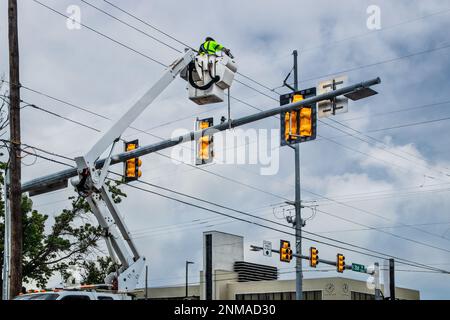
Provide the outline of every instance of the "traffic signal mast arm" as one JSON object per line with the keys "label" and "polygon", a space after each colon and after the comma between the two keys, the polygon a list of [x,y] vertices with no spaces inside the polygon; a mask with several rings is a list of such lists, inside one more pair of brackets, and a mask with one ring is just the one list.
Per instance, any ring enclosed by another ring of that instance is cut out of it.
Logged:
{"label": "traffic signal mast arm", "polygon": [[[222,123],[207,129],[191,132],[185,135],[166,140],[139,148],[133,151],[122,153],[111,157],[110,165],[119,163],[148,154],[160,151],[175,146],[179,144],[196,140],[207,130],[214,132],[224,131],[230,128],[237,127],[277,115],[283,112],[288,112],[303,106],[310,105],[320,101],[329,100],[339,96],[359,91],[381,83],[380,78],[370,80],[349,86],[317,96],[305,99],[301,101],[285,105],[244,117]],[[22,192],[44,193],[56,190],[54,186],[64,187],[63,182],[72,177],[77,176],[77,169],[67,169],[57,173],[38,178],[22,184]],[[95,167],[98,169],[102,168],[107,160],[102,159],[95,162]],[[113,136],[117,139],[117,134]],[[104,150],[108,147],[107,145]]]}
{"label": "traffic signal mast arm", "polygon": [[[319,258],[318,261],[319,263],[333,266],[337,267],[337,261],[333,261],[322,259]],[[308,256],[302,255],[298,255],[294,253],[292,253],[292,256],[298,258],[306,260],[310,260],[310,257]],[[251,245],[250,248],[254,251],[262,251],[263,249],[263,247]],[[352,266],[350,265],[345,265],[345,269],[348,270],[352,270]],[[274,253],[276,253],[280,254],[280,250],[272,249],[271,251]]]}

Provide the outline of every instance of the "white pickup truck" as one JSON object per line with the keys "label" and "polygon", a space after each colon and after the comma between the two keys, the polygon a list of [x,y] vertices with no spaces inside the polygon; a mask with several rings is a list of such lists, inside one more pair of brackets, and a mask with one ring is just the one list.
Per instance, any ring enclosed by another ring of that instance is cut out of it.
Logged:
{"label": "white pickup truck", "polygon": [[128,295],[115,293],[98,291],[92,290],[88,291],[78,290],[54,290],[56,291],[39,292],[20,295],[14,298],[14,300],[64,300],[68,301],[95,300],[132,300],[132,297]]}

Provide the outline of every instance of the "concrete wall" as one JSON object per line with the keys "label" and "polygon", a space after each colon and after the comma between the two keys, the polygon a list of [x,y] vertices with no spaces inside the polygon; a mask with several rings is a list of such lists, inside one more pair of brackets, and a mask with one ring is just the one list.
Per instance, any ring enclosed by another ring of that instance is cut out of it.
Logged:
{"label": "concrete wall", "polygon": [[[154,299],[169,298],[179,298],[181,299],[185,297],[185,286],[178,286],[174,287],[160,287],[148,288],[148,295],[149,299],[156,298]],[[195,296],[200,297],[200,285],[191,285],[187,287],[189,296]],[[137,295],[138,298],[145,298],[145,291]]]}
{"label": "concrete wall", "polygon": [[[237,283],[237,273],[221,270],[215,270],[214,274],[215,282],[215,299],[226,300],[235,300],[236,294],[274,293],[272,292],[295,292],[295,280],[260,281],[256,282],[247,282]],[[351,279],[334,277],[332,278],[310,279],[304,280],[304,291],[322,291],[322,300],[350,300],[352,291],[361,293],[365,293],[373,295],[374,291],[368,288],[366,282]],[[149,298],[172,298],[185,296],[185,286],[173,287],[149,288]],[[398,299],[413,300],[420,300],[420,295],[419,291],[401,288],[396,288],[396,295]],[[203,298],[200,291],[200,285],[189,286],[189,296],[199,296]]]}
{"label": "concrete wall", "polygon": [[[322,300],[351,300],[351,291],[374,295],[374,290],[368,288],[366,282],[351,279],[334,277],[332,278],[308,279],[304,280],[303,291],[322,291]],[[265,281],[242,283],[232,283],[228,284],[228,288],[227,295],[222,298],[224,299],[234,300],[237,294],[263,293],[282,292],[295,292],[295,280],[279,280],[277,281]],[[400,288],[396,288],[396,298],[408,300],[420,300],[420,295],[419,291]]]}
{"label": "concrete wall", "polygon": [[[216,295],[223,290],[224,281],[217,281],[216,276],[219,276],[223,273],[231,273],[234,268],[234,263],[237,261],[244,261],[243,237],[231,234],[215,231],[203,232],[203,270],[206,270],[206,235],[212,235],[212,259],[213,281],[212,287],[213,299],[219,299]],[[201,286],[201,300],[205,299],[206,295],[205,276],[203,271],[200,278]]]}

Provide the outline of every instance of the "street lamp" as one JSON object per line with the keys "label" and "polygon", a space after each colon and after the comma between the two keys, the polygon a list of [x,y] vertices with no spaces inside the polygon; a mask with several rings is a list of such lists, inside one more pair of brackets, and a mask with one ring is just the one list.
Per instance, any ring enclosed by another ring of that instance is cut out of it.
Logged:
{"label": "street lamp", "polygon": [[188,278],[189,264],[194,264],[194,262],[188,261],[186,261],[186,289],[185,287],[186,294],[185,298],[188,299]]}

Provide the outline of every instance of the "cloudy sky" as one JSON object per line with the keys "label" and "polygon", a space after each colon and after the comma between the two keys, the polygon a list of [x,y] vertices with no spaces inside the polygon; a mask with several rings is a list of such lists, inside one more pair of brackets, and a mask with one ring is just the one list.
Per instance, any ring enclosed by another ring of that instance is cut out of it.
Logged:
{"label": "cloudy sky", "polygon": [[[302,197],[305,207],[303,214],[308,219],[305,230],[317,234],[309,237],[339,245],[322,237],[343,241],[395,257],[450,271],[450,223],[448,194],[450,190],[449,79],[449,53],[450,1],[360,1],[277,1],[261,0],[212,2],[208,1],[109,1],[148,23],[140,22],[102,0],[38,0],[43,4],[63,14],[74,5],[80,7],[82,28],[69,29],[67,19],[33,0],[19,1],[21,82],[24,86],[68,102],[71,106],[25,89],[21,91],[23,100],[85,126],[80,125],[44,111],[27,107],[22,110],[22,139],[24,143],[72,158],[84,154],[113,122],[93,113],[115,120],[158,79],[164,69],[159,63],[168,65],[179,56],[184,47],[180,42],[197,47],[208,34],[232,50],[242,74],[256,80],[257,84],[239,74],[237,78],[249,86],[235,82],[232,91],[231,107],[233,118],[277,106],[278,95],[289,91],[279,86],[292,67],[292,50],[299,50],[300,88],[309,88],[334,75],[348,75],[350,83],[381,77],[383,83],[376,88],[380,95],[350,104],[349,113],[320,121],[317,141],[301,145]],[[202,231],[217,230],[245,236],[245,260],[278,266],[285,279],[294,278],[294,264],[287,265],[248,250],[250,244],[261,245],[263,240],[294,240],[291,236],[234,220],[146,192],[124,187],[128,197],[120,206],[127,224],[134,234],[138,248],[148,258],[151,286],[184,284],[184,260],[194,260],[192,282],[198,281],[202,262]],[[279,141],[272,139],[266,145],[250,142],[271,154],[274,161],[279,157],[279,169],[274,176],[261,175],[262,164],[209,164],[200,170],[165,157],[174,155],[170,149],[144,157],[142,180],[288,225],[283,217],[292,213],[282,203],[294,197],[294,154],[290,148],[278,148]],[[141,146],[169,137],[177,130],[192,130],[196,117],[213,116],[216,123],[226,112],[226,103],[198,106],[187,99],[186,82],[177,78],[133,125],[147,133],[129,129],[122,136],[126,139],[139,138]],[[450,299],[449,275],[397,264],[397,286],[420,290],[423,299]],[[33,198],[37,209],[52,216],[71,204],[66,198],[74,192],[69,189]],[[346,254],[346,261],[369,265],[381,259],[305,240],[303,254],[313,244],[320,249],[320,257],[332,259],[338,251]],[[7,0],[1,0],[0,38],[1,48],[0,72],[8,79],[7,42]],[[36,163],[23,169],[23,182],[67,167],[39,158]],[[219,208],[152,187],[136,184],[141,187],[235,216],[246,217],[235,212]],[[367,7],[377,4],[381,15],[381,30],[368,30]],[[278,129],[279,119],[271,118],[246,126],[242,129]],[[336,272],[305,272],[305,278],[336,276]],[[131,28],[87,4],[91,4],[136,28]],[[347,272],[342,276],[365,280],[364,276]],[[266,221],[262,223],[289,232],[293,231]],[[24,158],[24,165],[32,164],[33,158]],[[242,145],[238,152],[247,152]],[[110,37],[105,38],[91,29]]]}

